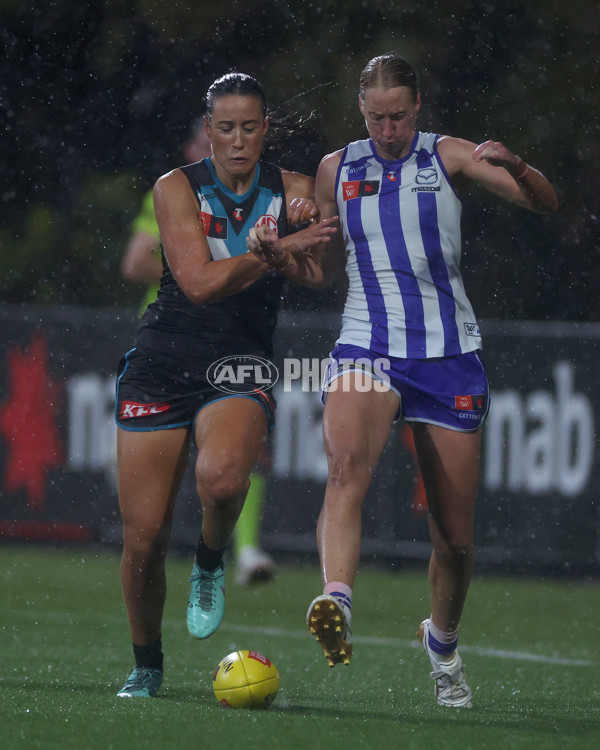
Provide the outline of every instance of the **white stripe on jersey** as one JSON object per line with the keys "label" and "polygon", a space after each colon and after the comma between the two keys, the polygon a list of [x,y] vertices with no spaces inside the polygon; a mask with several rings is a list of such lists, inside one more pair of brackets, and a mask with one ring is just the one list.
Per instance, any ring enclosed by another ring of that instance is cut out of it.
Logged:
{"label": "white stripe on jersey", "polygon": [[212,260],[219,260],[229,258],[231,257],[225,241],[221,239],[213,237],[206,237],[209,247]]}
{"label": "white stripe on jersey", "polygon": [[454,355],[481,348],[479,331],[473,311],[465,293],[460,270],[461,242],[460,222],[462,206],[448,179],[435,147],[437,134],[417,133],[410,153],[402,160],[388,163],[378,156],[370,139],[348,144],[342,158],[336,188],[337,203],[348,253],[347,264],[349,287],[339,342],[358,345],[381,354],[405,358],[425,358]]}

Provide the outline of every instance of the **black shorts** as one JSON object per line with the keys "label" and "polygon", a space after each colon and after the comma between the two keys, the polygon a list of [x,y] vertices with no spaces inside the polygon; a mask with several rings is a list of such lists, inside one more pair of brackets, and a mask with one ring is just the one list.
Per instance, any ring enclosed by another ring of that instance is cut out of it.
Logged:
{"label": "black shorts", "polygon": [[115,416],[118,426],[128,431],[150,431],[179,428],[191,428],[199,411],[208,404],[228,398],[249,398],[259,403],[264,410],[269,431],[273,430],[276,402],[271,394],[258,388],[250,392],[237,394],[225,393],[214,386],[207,380],[205,371],[187,371],[165,358],[135,347],[121,359],[117,374]]}

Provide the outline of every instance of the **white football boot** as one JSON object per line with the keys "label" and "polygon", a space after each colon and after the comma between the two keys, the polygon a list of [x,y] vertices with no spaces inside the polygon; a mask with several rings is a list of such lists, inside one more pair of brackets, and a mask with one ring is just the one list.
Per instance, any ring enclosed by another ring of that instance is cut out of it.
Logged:
{"label": "white football boot", "polygon": [[275,575],[276,567],[272,558],[263,550],[257,547],[249,546],[242,547],[236,560],[235,582],[240,585],[248,585],[253,583],[266,582],[272,580]]}
{"label": "white football boot", "polygon": [[307,614],[307,624],[310,631],[319,642],[330,667],[334,667],[338,663],[350,664],[352,652],[351,619],[351,610],[335,597],[330,595],[322,595],[315,598],[310,605]]}
{"label": "white football boot", "polygon": [[429,657],[433,670],[430,675],[434,682],[434,690],[437,701],[440,706],[447,706],[457,708],[472,708],[472,692],[466,680],[465,672],[460,655],[456,651],[453,660],[447,663],[438,660],[435,653],[429,647],[429,619],[425,619],[418,628],[417,636],[421,641],[424,649]]}

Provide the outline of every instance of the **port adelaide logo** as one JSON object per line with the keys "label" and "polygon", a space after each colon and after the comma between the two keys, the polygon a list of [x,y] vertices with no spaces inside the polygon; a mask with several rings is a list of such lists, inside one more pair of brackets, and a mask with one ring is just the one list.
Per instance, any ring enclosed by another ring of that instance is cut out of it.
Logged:
{"label": "port adelaide logo", "polygon": [[257,391],[268,391],[275,385],[279,377],[279,373],[277,367],[267,359],[251,355],[236,355],[223,358],[211,364],[207,372],[207,378],[213,387],[226,393],[237,394],[245,394]]}

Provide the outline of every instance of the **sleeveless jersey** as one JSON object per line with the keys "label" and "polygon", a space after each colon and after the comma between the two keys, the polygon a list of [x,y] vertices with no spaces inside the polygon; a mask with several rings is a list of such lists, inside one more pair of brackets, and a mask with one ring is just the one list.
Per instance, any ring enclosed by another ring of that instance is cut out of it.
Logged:
{"label": "sleeveless jersey", "polygon": [[[149,306],[142,319],[134,344],[155,352],[186,367],[202,369],[219,357],[238,355],[272,356],[272,341],[284,279],[274,271],[245,290],[210,303],[195,305],[185,295],[174,278],[163,250],[163,273],[157,300]],[[199,203],[201,221],[213,262],[248,252],[245,241],[251,227],[267,224],[284,236],[287,230],[287,210],[281,170],[273,164],[258,162],[254,182],[245,194],[238,195],[229,190],[216,176],[210,158],[201,161],[181,168],[188,179]]]}
{"label": "sleeveless jersey", "polygon": [[470,303],[465,292],[460,269],[462,205],[453,188],[437,151],[438,135],[416,132],[409,155],[398,161],[387,161],[378,156],[371,139],[350,143],[343,153],[336,180],[336,198],[348,255],[346,264],[349,286],[338,343],[354,344],[383,355],[421,359],[455,355],[479,349],[481,345],[479,329]]}

